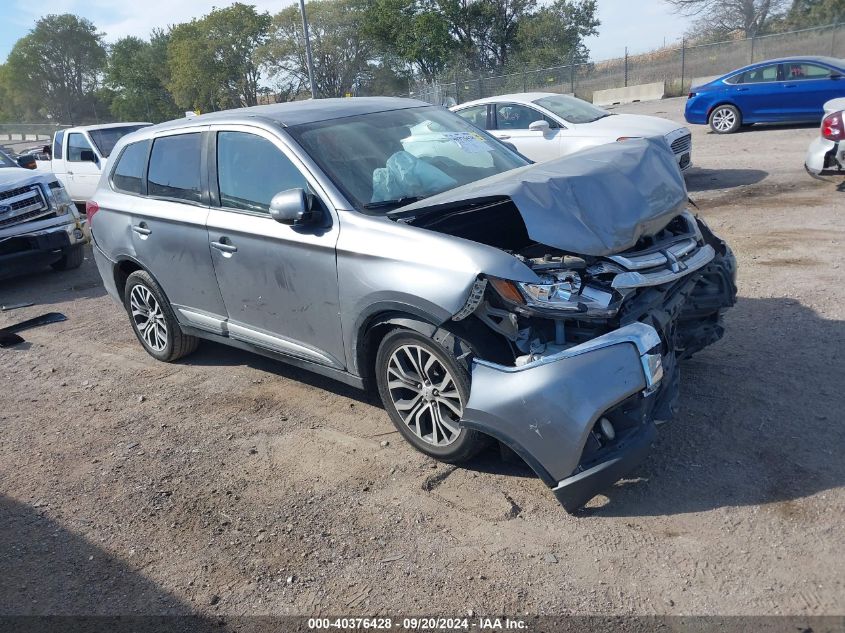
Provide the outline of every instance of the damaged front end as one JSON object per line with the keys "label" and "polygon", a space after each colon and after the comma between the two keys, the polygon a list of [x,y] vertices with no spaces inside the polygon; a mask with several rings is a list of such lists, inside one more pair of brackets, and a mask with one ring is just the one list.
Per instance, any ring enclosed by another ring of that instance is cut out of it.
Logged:
{"label": "damaged front end", "polygon": [[635,249],[603,258],[557,253],[514,253],[539,276],[541,284],[481,277],[464,307],[454,318],[475,318],[506,338],[514,356],[512,365],[474,359],[471,396],[464,414],[464,424],[492,435],[518,452],[551,487],[565,508],[572,512],[643,460],[655,435],[654,423],[671,419],[679,385],[678,363],[723,336],[722,313],[736,301],[736,262],[730,250],[699,220],[684,212],[655,236],[647,237]]}
{"label": "damaged front end", "polygon": [[[496,196],[467,201],[444,212],[414,217],[412,224],[495,246],[509,253],[533,272],[529,281],[479,276],[464,305],[452,318],[491,330],[505,341],[510,354],[487,358],[481,350],[473,360],[470,396],[461,423],[497,438],[521,456],[552,489],[565,508],[573,512],[644,459],[655,435],[655,423],[670,419],[678,393],[679,362],[723,337],[722,315],[736,300],[736,262],[731,250],[699,219],[687,212],[684,183],[660,178],[651,181],[673,213],[658,204],[636,205],[627,215],[617,207],[615,214],[624,217],[631,233],[599,231],[582,208],[577,222],[579,231],[592,237],[590,253],[572,249],[571,239],[555,239],[557,247],[541,240],[542,226],[517,205],[521,191],[495,191]],[[638,183],[639,193],[653,203],[656,197]],[[549,234],[566,236],[565,222]],[[604,246],[615,243],[627,246],[615,251]],[[636,175],[636,170],[621,180],[624,186]],[[568,184],[577,196],[578,182]]]}

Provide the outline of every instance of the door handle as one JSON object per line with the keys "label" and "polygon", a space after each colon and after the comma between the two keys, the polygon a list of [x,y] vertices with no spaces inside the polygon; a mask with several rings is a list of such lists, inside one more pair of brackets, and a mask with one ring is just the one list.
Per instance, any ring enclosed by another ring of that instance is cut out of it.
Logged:
{"label": "door handle", "polygon": [[237,252],[238,248],[231,243],[229,239],[225,237],[221,237],[219,241],[212,241],[211,244],[212,247],[224,253],[231,254]]}
{"label": "door handle", "polygon": [[795,88],[797,87],[796,84],[788,84],[784,87],[789,88]]}
{"label": "door handle", "polygon": [[510,138],[510,135],[498,135],[497,138],[501,140],[506,140]]}
{"label": "door handle", "polygon": [[67,171],[66,174],[72,176],[74,172],[70,171]]}
{"label": "door handle", "polygon": [[138,225],[134,225],[131,227],[133,231],[141,236],[147,236],[151,234],[151,230],[150,230],[145,222],[142,222]]}
{"label": "door handle", "polygon": [[743,87],[739,88],[736,90],[741,92],[743,91],[747,91],[750,89],[746,88],[741,88]]}

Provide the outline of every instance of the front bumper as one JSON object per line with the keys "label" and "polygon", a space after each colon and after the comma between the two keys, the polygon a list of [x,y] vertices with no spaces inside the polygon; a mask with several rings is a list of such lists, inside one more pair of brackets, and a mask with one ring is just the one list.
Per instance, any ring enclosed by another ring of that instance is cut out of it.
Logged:
{"label": "front bumper", "polygon": [[[637,322],[564,351],[519,367],[504,366],[477,359],[473,362],[471,390],[462,421],[464,426],[476,429],[501,441],[522,457],[554,492],[567,511],[573,511],[644,459],[654,433],[652,415],[656,402],[663,399],[665,389],[677,389],[677,381],[664,373],[659,334],[651,326]],[[598,421],[609,415],[621,431],[616,439],[597,450],[588,451],[588,442],[594,442]]]}
{"label": "front bumper", "polygon": [[70,222],[28,232],[22,231],[20,226],[15,226],[0,237],[0,276],[7,277],[25,273],[59,260],[67,249],[74,247],[80,247],[89,241],[89,234],[86,221],[79,219]]}
{"label": "front bumper", "polygon": [[832,141],[819,136],[810,144],[805,160],[805,168],[810,175],[818,177],[845,175],[845,144],[836,141]]}

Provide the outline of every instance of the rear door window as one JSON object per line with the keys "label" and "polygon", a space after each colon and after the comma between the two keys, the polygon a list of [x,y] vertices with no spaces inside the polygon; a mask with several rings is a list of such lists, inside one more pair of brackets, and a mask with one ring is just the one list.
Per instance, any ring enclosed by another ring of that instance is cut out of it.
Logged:
{"label": "rear door window", "polygon": [[201,168],[202,138],[201,133],[187,133],[158,138],[154,140],[150,158],[148,176],[148,195],[198,203],[204,202],[202,187]]}
{"label": "rear door window", "polygon": [[230,208],[262,213],[269,213],[270,202],[277,193],[296,188],[308,189],[307,180],[297,167],[270,141],[257,135],[241,132],[223,131],[218,133],[217,144],[217,169],[221,206]]}
{"label": "rear door window", "polygon": [[773,64],[744,72],[741,76],[741,81],[738,83],[747,84],[770,82],[778,81],[779,77],[779,65]]}
{"label": "rear door window", "polygon": [[90,144],[83,134],[79,133],[71,133],[68,138],[68,147],[67,160],[71,162],[82,162],[82,151],[87,150],[93,151],[93,150]]}
{"label": "rear door window", "polygon": [[143,178],[146,167],[150,140],[130,144],[125,147],[119,158],[112,175],[112,183],[115,189],[128,193],[143,194]]}

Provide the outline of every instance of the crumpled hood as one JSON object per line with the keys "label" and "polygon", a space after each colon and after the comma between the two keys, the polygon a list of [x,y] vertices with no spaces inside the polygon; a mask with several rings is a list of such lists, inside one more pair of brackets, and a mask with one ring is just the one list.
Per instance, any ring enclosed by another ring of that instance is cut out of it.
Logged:
{"label": "crumpled hood", "polygon": [[419,211],[433,210],[506,197],[511,199],[523,219],[529,237],[539,243],[582,255],[605,256],[632,248],[642,236],[656,233],[684,209],[688,199],[684,180],[673,155],[663,139],[645,139],[602,145],[551,161],[516,169],[432,196],[398,209],[397,216],[418,215]]}

